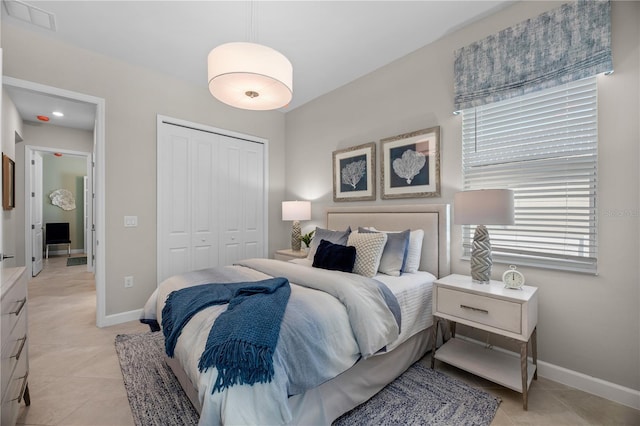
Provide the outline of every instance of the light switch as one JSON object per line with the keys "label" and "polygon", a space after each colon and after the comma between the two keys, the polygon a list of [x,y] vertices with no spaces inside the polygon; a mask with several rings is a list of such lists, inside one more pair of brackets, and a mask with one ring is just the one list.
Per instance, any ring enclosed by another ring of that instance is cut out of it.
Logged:
{"label": "light switch", "polygon": [[138,217],[136,216],[125,216],[124,219],[124,226],[127,227],[137,227],[138,223]]}

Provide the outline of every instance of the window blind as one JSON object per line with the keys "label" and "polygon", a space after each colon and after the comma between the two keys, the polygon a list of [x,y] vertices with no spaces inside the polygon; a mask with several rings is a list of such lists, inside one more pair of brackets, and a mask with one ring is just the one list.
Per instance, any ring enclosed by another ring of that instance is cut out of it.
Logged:
{"label": "window blind", "polygon": [[[494,261],[590,273],[597,273],[597,244],[596,201],[597,179],[597,93],[596,78],[592,77],[531,94],[462,111],[463,177],[464,190],[499,188],[508,188],[514,190],[515,208],[515,224],[510,226],[489,226]],[[463,254],[469,257],[474,226],[463,226]]]}

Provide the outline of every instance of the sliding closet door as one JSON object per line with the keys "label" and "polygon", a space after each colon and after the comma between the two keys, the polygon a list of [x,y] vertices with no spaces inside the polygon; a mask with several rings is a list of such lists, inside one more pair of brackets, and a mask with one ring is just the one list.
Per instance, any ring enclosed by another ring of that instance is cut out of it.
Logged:
{"label": "sliding closet door", "polygon": [[265,214],[264,151],[263,144],[186,127],[163,123],[159,127],[158,150],[158,278],[159,282],[170,276],[187,271],[230,264],[242,258],[263,256],[265,236],[264,221]]}

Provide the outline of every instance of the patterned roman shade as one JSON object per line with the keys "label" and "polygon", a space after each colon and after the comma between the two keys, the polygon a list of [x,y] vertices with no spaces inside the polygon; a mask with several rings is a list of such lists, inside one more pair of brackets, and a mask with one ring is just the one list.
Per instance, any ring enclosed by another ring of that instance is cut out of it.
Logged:
{"label": "patterned roman shade", "polygon": [[455,54],[454,71],[455,75],[454,90],[456,111],[507,99],[613,70],[611,54],[611,26],[609,1],[579,1],[569,3],[457,50]]}

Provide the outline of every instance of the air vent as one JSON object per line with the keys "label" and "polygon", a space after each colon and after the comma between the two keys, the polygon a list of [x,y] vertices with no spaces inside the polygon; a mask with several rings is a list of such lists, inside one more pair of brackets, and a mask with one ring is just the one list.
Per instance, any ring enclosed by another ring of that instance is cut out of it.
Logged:
{"label": "air vent", "polygon": [[48,30],[56,31],[55,15],[51,13],[39,8],[19,0],[4,0],[3,2],[9,16]]}

